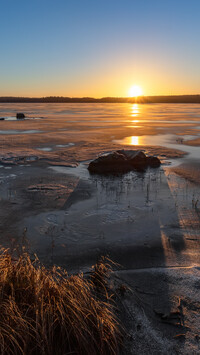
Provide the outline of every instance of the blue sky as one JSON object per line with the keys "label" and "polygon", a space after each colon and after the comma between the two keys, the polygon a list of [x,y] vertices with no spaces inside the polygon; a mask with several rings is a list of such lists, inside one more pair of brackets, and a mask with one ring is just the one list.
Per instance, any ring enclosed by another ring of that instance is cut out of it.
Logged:
{"label": "blue sky", "polygon": [[39,96],[53,95],[74,96],[126,96],[131,85],[140,85],[145,95],[164,94],[184,94],[200,93],[200,0],[181,1],[143,0],[114,0],[101,1],[93,0],[0,0],[0,42],[1,46],[0,57],[0,95]]}

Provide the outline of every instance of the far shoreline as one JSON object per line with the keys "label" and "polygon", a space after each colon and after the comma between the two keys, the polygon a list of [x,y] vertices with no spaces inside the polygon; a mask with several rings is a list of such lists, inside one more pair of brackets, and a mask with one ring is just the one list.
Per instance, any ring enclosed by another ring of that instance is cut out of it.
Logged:
{"label": "far shoreline", "polygon": [[105,97],[101,98],[83,97],[82,98],[76,97],[63,97],[59,96],[39,97],[24,97],[6,96],[0,97],[0,103],[127,103],[136,104],[134,103],[141,104],[161,103],[190,104],[200,104],[200,93],[195,95],[173,95],[151,96],[129,97]]}

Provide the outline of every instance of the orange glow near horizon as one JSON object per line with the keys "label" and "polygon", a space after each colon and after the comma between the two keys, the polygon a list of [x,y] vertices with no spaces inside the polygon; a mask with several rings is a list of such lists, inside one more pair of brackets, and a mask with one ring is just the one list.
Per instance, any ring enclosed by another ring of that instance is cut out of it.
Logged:
{"label": "orange glow near horizon", "polygon": [[[133,99],[137,104],[137,99],[140,95],[145,96],[180,95],[188,95],[186,94],[194,95],[199,93],[198,87],[189,87],[185,88],[184,83],[178,79],[176,83],[172,77],[171,82],[170,81],[170,75],[165,81],[162,75],[163,83],[158,76],[158,73],[152,72],[153,78],[145,72],[137,79],[140,84],[141,85],[136,87],[131,85],[131,80],[127,78],[128,74],[126,72],[121,76],[117,73],[106,73],[100,77],[99,76],[93,77],[88,77],[86,82],[80,78],[74,78],[69,84],[65,76],[58,78],[47,78],[41,85],[40,78],[35,78],[24,85],[23,81],[12,86],[12,91],[8,80],[0,89],[0,96],[32,97],[60,96],[76,98],[89,97],[98,98],[109,97],[124,98],[128,97]],[[173,89],[170,88],[173,83]],[[146,78],[142,77],[146,74]]]}
{"label": "orange glow near horizon", "polygon": [[140,80],[141,86],[136,90],[135,86],[131,86],[131,83],[127,76],[126,72],[123,77],[119,77],[117,72],[106,76],[92,78],[89,77],[87,83],[81,81],[75,78],[74,81],[70,82],[70,87],[66,84],[67,80],[64,76],[62,79],[54,79],[47,78],[42,85],[38,77],[33,80],[35,81],[30,80],[25,87],[22,82],[12,86],[12,90],[11,90],[9,81],[5,83],[5,85],[0,88],[0,96],[32,97],[60,96],[67,97],[91,97],[95,98],[110,97],[123,98],[127,97],[134,98],[137,104],[137,99],[140,95],[149,96],[172,95],[185,95],[189,94],[193,95],[198,94],[199,90],[191,87],[185,88],[183,84],[181,88],[179,84],[181,81],[173,82],[173,91],[170,87],[170,83],[161,83],[159,77],[154,72],[154,78],[149,77],[144,79],[142,75],[138,80]]}

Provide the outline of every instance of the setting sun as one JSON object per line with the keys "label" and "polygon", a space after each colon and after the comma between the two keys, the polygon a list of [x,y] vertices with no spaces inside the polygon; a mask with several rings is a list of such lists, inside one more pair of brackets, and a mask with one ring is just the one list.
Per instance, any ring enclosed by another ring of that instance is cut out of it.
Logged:
{"label": "setting sun", "polygon": [[135,85],[133,86],[129,89],[129,97],[137,97],[142,95],[142,90],[140,86]]}

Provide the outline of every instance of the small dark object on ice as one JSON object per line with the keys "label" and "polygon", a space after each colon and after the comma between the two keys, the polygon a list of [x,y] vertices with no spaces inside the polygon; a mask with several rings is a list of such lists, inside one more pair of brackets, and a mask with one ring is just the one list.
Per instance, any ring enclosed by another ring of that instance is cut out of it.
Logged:
{"label": "small dark object on ice", "polygon": [[16,116],[17,119],[24,119],[25,117],[24,113],[17,113]]}
{"label": "small dark object on ice", "polygon": [[1,121],[5,120],[5,118],[1,117],[0,120]]}
{"label": "small dark object on ice", "polygon": [[88,169],[90,172],[102,174],[100,173],[118,173],[130,171],[135,169],[141,171],[148,167],[156,168],[160,166],[161,162],[157,157],[153,156],[146,156],[144,152],[140,150],[119,150],[101,156],[89,163]]}

